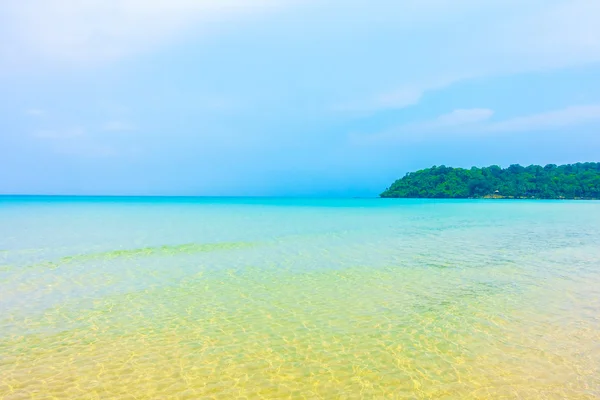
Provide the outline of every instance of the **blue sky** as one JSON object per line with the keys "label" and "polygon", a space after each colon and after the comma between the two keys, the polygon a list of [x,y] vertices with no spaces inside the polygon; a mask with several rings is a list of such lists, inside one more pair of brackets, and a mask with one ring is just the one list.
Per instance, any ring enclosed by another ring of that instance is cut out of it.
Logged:
{"label": "blue sky", "polygon": [[407,171],[436,165],[469,166],[600,161],[600,5],[597,0],[371,0],[367,1],[343,0],[223,0],[219,2],[199,0],[21,0],[0,4],[0,153],[0,193],[83,194],[374,196]]}

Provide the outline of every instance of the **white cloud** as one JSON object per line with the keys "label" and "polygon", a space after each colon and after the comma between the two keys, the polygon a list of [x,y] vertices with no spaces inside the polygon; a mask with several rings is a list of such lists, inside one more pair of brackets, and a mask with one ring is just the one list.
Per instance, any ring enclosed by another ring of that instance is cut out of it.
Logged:
{"label": "white cloud", "polygon": [[442,78],[438,77],[434,79],[420,80],[414,79],[398,88],[388,91],[382,91],[369,94],[362,98],[356,98],[349,102],[343,102],[339,103],[333,107],[333,111],[341,111],[367,113],[376,112],[382,110],[388,110],[399,109],[418,104],[426,93],[438,90],[448,86],[458,79],[456,76],[451,77],[445,76]]}
{"label": "white cloud", "polygon": [[22,65],[27,62],[36,61],[59,63],[86,63],[110,60],[148,49],[187,31],[198,31],[224,28],[226,20],[250,14],[261,14],[291,3],[296,0],[277,1],[273,0],[130,0],[21,0],[4,2],[0,6],[0,57]]}
{"label": "white cloud", "polygon": [[62,130],[41,130],[34,132],[33,136],[37,138],[44,139],[56,139],[58,140],[69,139],[85,137],[86,133],[85,129],[78,127],[71,128]]}
{"label": "white cloud", "polygon": [[[363,91],[361,100],[353,99],[345,109],[372,111],[400,108],[416,104],[429,92],[441,89],[461,81],[479,78],[533,72],[600,63],[600,0],[532,0],[528,2],[508,0],[491,0],[484,2],[457,1],[455,7],[449,7],[454,1],[432,0],[424,3],[429,9],[429,14],[423,12],[423,8],[416,5],[407,8],[405,15],[418,14],[420,27],[403,21],[405,25],[396,34],[398,51],[406,55],[396,66],[396,77],[384,74],[365,77],[373,82],[372,92]],[[392,95],[386,102],[386,93],[398,93],[397,102]],[[382,65],[386,60],[377,61]]]}
{"label": "white cloud", "polygon": [[377,95],[370,99],[356,100],[352,102],[338,104],[332,108],[336,111],[365,112],[370,112],[385,109],[398,109],[413,105],[418,103],[423,95],[424,89],[412,88],[414,89],[404,88],[403,89]]}
{"label": "white cloud", "polygon": [[88,157],[99,158],[112,157],[117,156],[122,153],[122,148],[117,151],[118,146],[110,143],[100,137],[95,137],[86,128],[76,126],[71,128],[46,130],[40,130],[33,133],[33,137],[44,142],[48,151],[58,154],[74,157],[90,158]]}
{"label": "white cloud", "polygon": [[457,126],[479,122],[489,119],[494,114],[493,110],[482,108],[478,108],[474,109],[458,109],[446,114],[439,116],[436,121],[434,121],[430,128],[437,128]]}
{"label": "white cloud", "polygon": [[121,154],[115,147],[91,141],[85,141],[73,142],[66,141],[54,143],[51,149],[56,153],[72,157],[80,157],[85,159],[94,158],[100,158],[115,157]]}
{"label": "white cloud", "polygon": [[477,109],[458,109],[431,120],[401,125],[378,133],[370,134],[350,134],[350,141],[356,144],[380,144],[391,143],[400,141],[429,139],[433,136],[437,137],[450,135],[459,136],[465,135],[480,136],[498,133],[549,131],[568,127],[600,122],[600,103],[590,105],[572,106],[562,109],[524,116],[517,117],[495,122],[488,120],[495,114],[492,110],[483,108]]}
{"label": "white cloud", "polygon": [[557,129],[594,122],[600,122],[600,104],[594,105],[572,106],[562,109],[510,119],[491,124],[485,128],[486,131],[497,132],[534,131],[543,130],[550,130]]}
{"label": "white cloud", "polygon": [[443,114],[432,120],[419,122],[405,125],[401,127],[400,132],[417,133],[423,133],[441,131],[451,131],[455,128],[463,129],[466,127],[476,125],[480,126],[480,123],[487,120],[493,116],[494,112],[493,110],[484,108],[476,108],[472,109],[457,109],[445,114]]}
{"label": "white cloud", "polygon": [[516,68],[529,68],[534,70],[541,68],[556,68],[600,62],[600,2],[596,0],[563,0],[553,2],[549,7],[541,7],[536,12],[529,15],[518,15],[502,24],[496,24],[488,34],[492,48],[498,53],[517,59]]}
{"label": "white cloud", "polygon": [[104,124],[102,128],[102,130],[112,132],[118,132],[133,131],[138,130],[136,126],[130,123],[123,121],[116,120],[114,121],[110,121]]}
{"label": "white cloud", "polygon": [[46,114],[46,111],[41,109],[33,108],[25,110],[25,114],[34,117],[38,117],[42,116]]}
{"label": "white cloud", "polygon": [[415,140],[420,140],[435,134],[446,134],[455,132],[459,130],[463,131],[472,129],[483,126],[484,122],[493,116],[493,110],[482,108],[476,108],[474,109],[458,109],[446,114],[441,115],[431,120],[405,124],[374,134],[358,134],[350,135],[351,141],[357,144],[365,144],[386,143],[400,140],[404,141],[408,139]]}

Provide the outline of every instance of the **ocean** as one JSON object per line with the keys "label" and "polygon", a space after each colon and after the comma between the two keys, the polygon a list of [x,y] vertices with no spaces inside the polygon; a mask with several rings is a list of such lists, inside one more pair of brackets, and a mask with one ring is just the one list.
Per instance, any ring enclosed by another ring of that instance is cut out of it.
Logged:
{"label": "ocean", "polygon": [[0,399],[261,399],[509,399],[595,399],[600,397],[600,202],[551,201],[349,199],[51,197],[0,196]]}

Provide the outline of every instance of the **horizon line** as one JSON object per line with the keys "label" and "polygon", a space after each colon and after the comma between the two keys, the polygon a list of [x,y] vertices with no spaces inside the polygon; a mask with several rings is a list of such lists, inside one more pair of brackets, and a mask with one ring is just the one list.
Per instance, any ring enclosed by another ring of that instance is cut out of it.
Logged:
{"label": "horizon line", "polygon": [[366,196],[331,196],[309,195],[298,196],[294,195],[154,195],[132,194],[0,194],[0,197],[94,197],[117,198],[279,198],[302,199],[329,199],[365,199],[380,198],[380,195]]}

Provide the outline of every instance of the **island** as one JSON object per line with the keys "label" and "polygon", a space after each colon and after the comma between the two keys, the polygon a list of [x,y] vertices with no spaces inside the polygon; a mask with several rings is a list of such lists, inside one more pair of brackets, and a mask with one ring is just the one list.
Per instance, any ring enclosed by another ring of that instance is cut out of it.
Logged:
{"label": "island", "polygon": [[600,163],[587,162],[559,166],[551,164],[545,166],[531,165],[526,167],[516,164],[503,168],[496,165],[482,168],[474,167],[469,169],[440,166],[434,166],[430,168],[408,173],[402,178],[397,180],[379,196],[385,198],[453,198],[457,199],[478,198],[501,199],[569,199],[595,200],[600,199]]}

